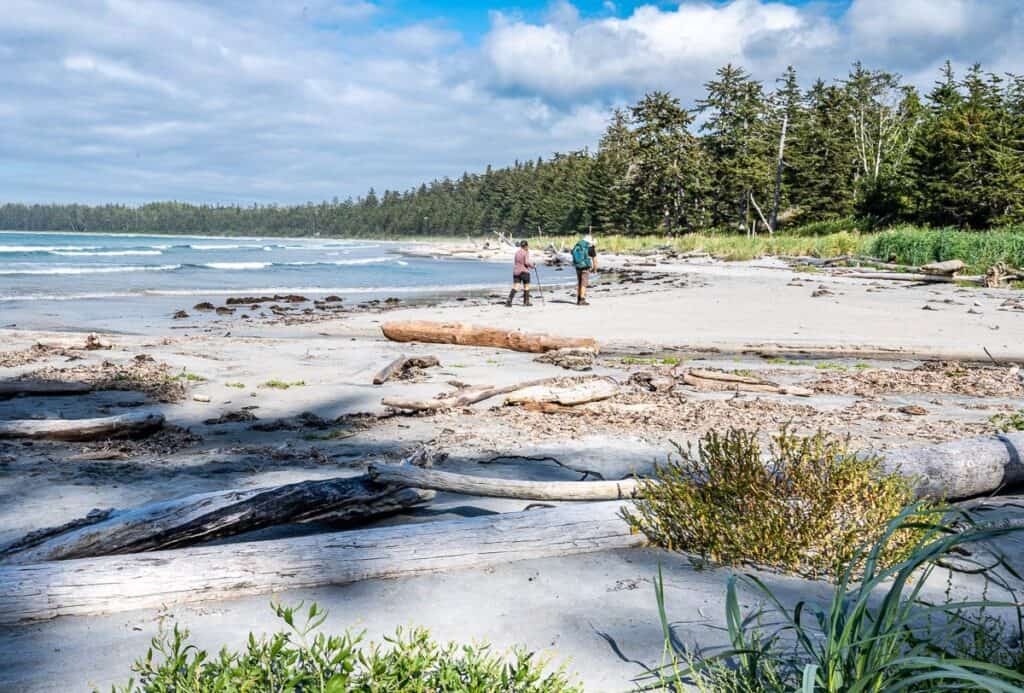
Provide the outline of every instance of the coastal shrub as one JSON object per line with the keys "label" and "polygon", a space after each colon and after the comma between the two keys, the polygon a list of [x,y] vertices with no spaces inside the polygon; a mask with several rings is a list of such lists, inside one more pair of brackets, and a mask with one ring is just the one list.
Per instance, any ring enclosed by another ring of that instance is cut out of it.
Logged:
{"label": "coastal shrub", "polygon": [[135,677],[122,687],[114,687],[113,693],[233,693],[243,690],[264,693],[411,693],[455,691],[496,691],[510,693],[575,693],[583,690],[562,668],[548,672],[547,663],[518,648],[506,654],[494,652],[489,645],[438,644],[424,628],[399,629],[381,644],[363,642],[363,634],[326,635],[319,630],[328,614],[314,603],[309,608],[272,606],[288,628],[269,637],[250,634],[244,648],[236,652],[223,647],[216,656],[189,643],[189,632],[176,625],[169,631],[162,627],[146,654],[132,666]]}
{"label": "coastal shrub", "polygon": [[[757,575],[732,575],[727,584],[725,617],[729,644],[717,651],[690,652],[673,637],[666,611],[663,579],[660,572],[655,584],[658,611],[665,636],[664,665],[641,677],[645,688],[743,693],[805,691],[809,693],[836,693],[852,691],[1020,691],[1024,685],[1023,628],[1020,604],[1007,580],[1018,576],[990,542],[1021,528],[979,524],[967,515],[914,504],[903,509],[872,544],[861,547],[840,572],[832,595],[819,603],[798,599],[790,609]],[[941,598],[929,601],[924,596],[936,570],[945,571],[951,564],[971,575],[971,582],[982,591],[980,598],[952,599],[952,572],[947,572],[947,590]],[[886,567],[884,560],[896,536],[917,534],[903,560]],[[1009,601],[996,601],[987,596],[994,585],[1011,595]],[[740,587],[747,602],[752,596],[760,605],[742,612]],[[947,520],[959,514],[956,525]]]}
{"label": "coastal shrub", "polygon": [[980,232],[956,230],[951,228],[931,229],[907,225],[895,228],[874,236],[870,243],[869,254],[884,260],[916,266],[933,262],[957,259],[964,260],[970,273],[982,273],[995,263],[1003,263],[1016,268],[1024,267],[1024,226],[1005,227]]}
{"label": "coastal shrub", "polygon": [[[803,438],[783,429],[765,452],[756,433],[732,428],[723,434],[711,431],[701,439],[696,449],[676,445],[677,451],[664,465],[657,465],[653,478],[641,483],[640,497],[625,514],[627,521],[653,543],[667,549],[693,553],[715,562],[730,564],[750,562],[813,575],[835,576],[837,570],[851,561],[858,546],[883,534],[887,521],[914,498],[909,481],[901,476],[880,474],[878,458],[851,450],[847,441],[821,432]],[[912,531],[902,531],[887,544],[883,565],[902,560],[905,546],[915,538]]]}

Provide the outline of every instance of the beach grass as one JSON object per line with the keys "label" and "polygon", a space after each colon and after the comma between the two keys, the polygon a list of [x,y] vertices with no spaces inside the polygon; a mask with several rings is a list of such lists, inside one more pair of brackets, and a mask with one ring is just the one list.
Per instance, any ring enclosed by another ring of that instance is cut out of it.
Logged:
{"label": "beach grass", "polygon": [[298,381],[284,381],[277,379],[270,379],[259,386],[262,388],[285,390],[295,387],[300,387],[306,385],[305,381],[300,380]]}

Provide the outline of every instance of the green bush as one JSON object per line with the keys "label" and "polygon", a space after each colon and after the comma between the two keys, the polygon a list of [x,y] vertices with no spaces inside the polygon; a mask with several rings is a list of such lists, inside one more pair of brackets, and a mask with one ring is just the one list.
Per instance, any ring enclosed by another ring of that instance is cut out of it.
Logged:
{"label": "green bush", "polygon": [[[713,561],[731,564],[751,562],[813,575],[832,575],[851,560],[858,546],[881,535],[889,519],[914,498],[909,482],[903,476],[879,474],[879,459],[850,450],[847,441],[822,433],[802,438],[784,430],[775,438],[764,460],[757,433],[733,429],[722,435],[712,431],[702,438],[696,450],[677,446],[678,454],[656,469],[653,479],[642,483],[640,497],[625,518],[653,543],[664,548],[698,554]],[[902,560],[901,548],[913,540],[913,533],[908,531],[893,539],[883,561]]]}
{"label": "green bush", "polygon": [[[132,666],[137,678],[121,688],[114,687],[115,693],[227,693],[246,691],[257,693],[419,693],[453,691],[500,691],[510,693],[565,693],[583,691],[561,668],[547,674],[546,662],[536,660],[532,654],[517,648],[507,655],[493,652],[488,645],[437,644],[425,629],[398,630],[394,636],[384,638],[384,644],[362,645],[363,634],[326,635],[318,631],[327,614],[314,603],[306,611],[301,604],[294,608],[272,606],[289,630],[258,638],[250,633],[245,649],[236,653],[224,648],[215,656],[188,643],[189,633],[175,626],[170,632],[162,627],[146,655]],[[305,623],[296,623],[296,619],[305,617]]]}
{"label": "green bush", "polygon": [[[977,524],[968,515],[959,515],[965,522],[958,527],[941,519],[943,511],[912,504],[894,518],[874,544],[859,550],[842,572],[831,599],[823,604],[801,601],[788,609],[756,575],[732,576],[727,586],[726,619],[730,644],[719,653],[691,655],[672,638],[665,607],[663,583],[659,574],[655,587],[660,618],[665,635],[665,665],[641,678],[653,687],[680,690],[694,684],[702,691],[749,693],[793,691],[831,693],[897,691],[1024,691],[1023,617],[1018,601],[1002,602],[986,599],[954,601],[948,588],[944,601],[933,603],[923,599],[925,587],[936,568],[946,568],[954,562],[978,579],[1009,589],[1005,573],[1017,577],[1001,555],[977,551],[978,547],[1021,528]],[[926,524],[904,560],[886,568],[882,560],[895,536],[917,531]],[[739,584],[755,594],[765,605],[745,614],[740,610]],[[1009,623],[992,612],[1008,612],[1014,616]]]}
{"label": "green bush", "polygon": [[872,237],[869,247],[869,254],[884,260],[916,266],[938,261],[958,259],[965,262],[969,272],[983,273],[991,266],[997,263],[1003,263],[1013,267],[1024,267],[1024,227],[1017,226],[981,231],[962,231],[950,228],[938,229],[921,228],[907,225],[895,228]]}

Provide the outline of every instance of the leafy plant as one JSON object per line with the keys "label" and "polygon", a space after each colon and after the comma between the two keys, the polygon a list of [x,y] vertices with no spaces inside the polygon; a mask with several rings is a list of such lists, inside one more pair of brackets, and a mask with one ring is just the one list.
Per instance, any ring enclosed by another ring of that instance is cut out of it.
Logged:
{"label": "leafy plant", "polygon": [[[1024,655],[1021,648],[1024,619],[1017,601],[1003,602],[986,599],[953,601],[949,588],[942,603],[925,600],[925,587],[936,568],[946,568],[954,558],[962,569],[1009,590],[1004,576],[1021,577],[998,555],[986,564],[965,549],[1021,529],[979,524],[962,513],[963,526],[955,527],[940,516],[947,511],[916,504],[903,508],[874,543],[860,548],[840,573],[832,598],[823,605],[801,600],[789,609],[756,575],[731,576],[727,586],[726,617],[729,645],[718,653],[693,657],[671,637],[660,573],[655,586],[660,619],[666,635],[666,665],[641,678],[652,687],[680,690],[686,684],[695,684],[702,690],[752,693],[766,691],[842,692],[979,690],[984,691],[1020,691],[1024,685]],[[884,559],[896,537],[909,533],[917,537],[903,560],[886,567]],[[741,585],[763,599],[763,605],[744,615],[741,611],[738,589]],[[1015,614],[1012,624],[990,614],[990,610],[1008,610]]]}
{"label": "leafy plant", "polygon": [[1008,414],[1002,413],[990,417],[989,422],[1000,432],[1024,431],[1024,409],[1017,412]]}
{"label": "leafy plant", "polygon": [[[821,433],[801,438],[783,429],[774,439],[764,460],[757,433],[732,429],[723,434],[712,431],[703,437],[696,448],[677,446],[677,454],[655,469],[654,478],[641,484],[641,496],[625,514],[626,520],[655,544],[671,550],[687,551],[717,562],[733,564],[747,562],[768,565],[812,575],[831,576],[854,558],[856,547],[883,534],[887,521],[913,498],[910,482],[898,474],[880,474],[879,458],[849,449],[848,441]],[[913,531],[901,530],[881,558],[884,565],[903,559],[906,546],[916,538]]]}
{"label": "leafy plant", "polygon": [[229,382],[224,384],[227,387],[238,389],[246,389],[246,384],[239,382]]}
{"label": "leafy plant", "polygon": [[184,370],[182,372],[173,378],[171,379],[176,380],[194,382],[203,382],[207,381],[207,377]]}
{"label": "leafy plant", "polygon": [[293,608],[275,604],[271,607],[287,626],[287,630],[259,638],[250,633],[244,650],[234,652],[223,647],[215,657],[188,642],[190,633],[176,625],[169,632],[162,626],[146,654],[131,667],[139,679],[113,689],[115,693],[225,693],[243,691],[266,693],[343,693],[347,692],[414,693],[453,691],[501,691],[509,693],[570,693],[582,690],[562,668],[547,673],[547,663],[518,648],[505,655],[494,652],[489,645],[438,644],[424,628],[400,629],[381,644],[363,644],[364,634],[348,632],[338,636],[318,632],[328,614],[314,603],[306,609],[301,604]]}

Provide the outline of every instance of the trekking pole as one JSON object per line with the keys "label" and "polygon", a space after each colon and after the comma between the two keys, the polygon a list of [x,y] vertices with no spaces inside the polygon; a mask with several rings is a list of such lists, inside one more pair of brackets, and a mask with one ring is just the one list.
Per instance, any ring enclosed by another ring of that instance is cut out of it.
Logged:
{"label": "trekking pole", "polygon": [[542,288],[539,276],[539,271],[536,265],[533,269],[536,276],[538,292],[538,296],[541,300],[542,304],[545,304],[544,296],[542,290]]}

